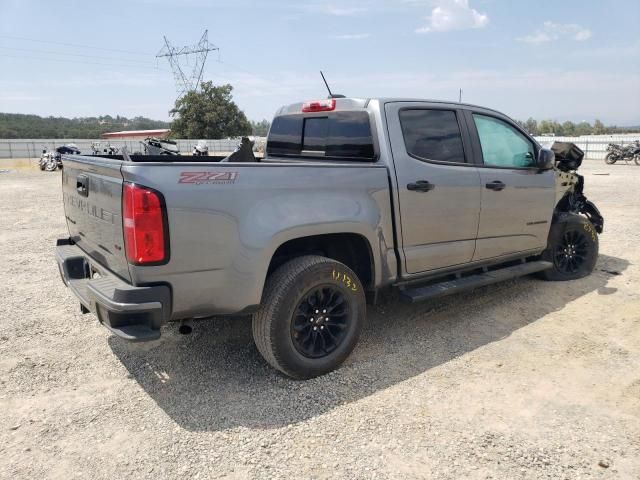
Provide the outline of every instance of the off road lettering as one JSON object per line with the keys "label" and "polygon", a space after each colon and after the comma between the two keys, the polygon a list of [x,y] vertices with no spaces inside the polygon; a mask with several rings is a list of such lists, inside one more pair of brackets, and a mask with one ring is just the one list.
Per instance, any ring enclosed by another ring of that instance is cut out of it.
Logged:
{"label": "off road lettering", "polygon": [[223,184],[228,183],[234,183],[238,176],[238,172],[181,172],[178,183],[185,184],[215,184],[219,183]]}

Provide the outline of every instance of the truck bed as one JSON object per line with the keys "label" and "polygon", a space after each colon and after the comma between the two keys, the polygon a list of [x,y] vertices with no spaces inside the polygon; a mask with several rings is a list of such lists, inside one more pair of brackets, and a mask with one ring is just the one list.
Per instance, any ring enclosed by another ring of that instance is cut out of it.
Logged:
{"label": "truck bed", "polygon": [[[260,303],[263,286],[271,259],[278,248],[289,240],[307,236],[355,232],[365,238],[375,251],[376,263],[386,271],[375,271],[377,278],[396,271],[388,172],[384,165],[371,163],[291,162],[221,163],[201,160],[212,157],[161,156],[161,160],[124,161],[121,156],[73,156],[64,158],[63,183],[65,210],[71,241],[87,254],[93,262],[134,286],[167,284],[171,289],[173,301],[171,319],[218,314],[233,314]],[[170,256],[165,264],[152,266],[138,266],[128,263],[125,254],[122,221],[122,189],[125,181],[161,192],[166,206]],[[80,195],[82,182],[87,191]]]}
{"label": "truck bed", "polygon": [[[225,155],[213,155],[205,156],[183,155],[144,155],[132,154],[128,156],[131,162],[138,163],[154,163],[158,162],[165,163],[212,163],[219,162],[229,156]],[[100,158],[123,161],[125,160],[123,155],[92,155],[93,158]],[[65,160],[75,159],[78,156],[64,156]]]}

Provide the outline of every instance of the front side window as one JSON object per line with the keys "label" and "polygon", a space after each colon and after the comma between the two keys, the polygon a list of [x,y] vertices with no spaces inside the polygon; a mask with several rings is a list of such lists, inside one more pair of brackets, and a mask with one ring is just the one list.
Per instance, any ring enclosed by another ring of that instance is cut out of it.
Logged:
{"label": "front side window", "polygon": [[462,138],[455,112],[446,110],[412,109],[400,110],[399,116],[406,149],[410,155],[422,160],[461,163],[465,162]]}
{"label": "front side window", "polygon": [[481,145],[484,163],[487,166],[507,167],[516,168],[523,168],[535,166],[535,152],[533,144],[526,136],[504,121],[492,117],[476,114],[473,117],[478,133]]}

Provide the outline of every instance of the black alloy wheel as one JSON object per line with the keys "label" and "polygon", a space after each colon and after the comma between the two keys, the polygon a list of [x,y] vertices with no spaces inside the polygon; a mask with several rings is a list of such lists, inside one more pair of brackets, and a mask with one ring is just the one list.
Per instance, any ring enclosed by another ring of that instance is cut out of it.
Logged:
{"label": "black alloy wheel", "polygon": [[548,247],[541,255],[541,259],[552,263],[552,267],[543,271],[538,275],[547,280],[558,281],[572,280],[582,278],[590,274],[595,267],[598,258],[599,246],[598,234],[592,223],[584,216],[572,213],[561,213],[551,226],[549,234]]}
{"label": "black alloy wheel", "polygon": [[292,378],[307,379],[319,376],[336,369],[345,361],[356,345],[366,317],[366,299],[363,285],[355,272],[346,265],[333,259],[317,255],[305,255],[290,260],[279,267],[267,278],[260,307],[253,315],[252,326],[253,335],[257,349],[269,364]]}
{"label": "black alloy wheel", "polygon": [[554,262],[558,270],[566,274],[573,274],[579,271],[587,258],[588,250],[588,244],[586,235],[578,230],[570,230],[565,232],[560,243],[556,247],[554,254]]}
{"label": "black alloy wheel", "polygon": [[307,292],[298,304],[294,312],[291,327],[291,334],[294,345],[297,351],[308,358],[321,358],[333,352],[342,342],[345,338],[352,315],[349,304],[343,292],[333,285],[322,285]]}

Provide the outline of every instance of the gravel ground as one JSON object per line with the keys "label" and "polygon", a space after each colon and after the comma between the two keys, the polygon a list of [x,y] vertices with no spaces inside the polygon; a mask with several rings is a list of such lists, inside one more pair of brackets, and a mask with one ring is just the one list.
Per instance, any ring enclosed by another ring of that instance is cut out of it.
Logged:
{"label": "gravel ground", "polygon": [[639,292],[640,167],[589,162],[583,167],[587,192],[603,211],[606,221],[597,270],[589,278],[567,283],[549,283],[526,278],[419,305],[403,305],[392,297],[370,310],[362,341],[346,364],[337,372],[307,382],[291,381],[267,367],[252,344],[249,318],[197,321],[193,335],[180,337],[174,324],[165,329],[161,341],[132,345],[110,335],[91,315],[80,315],[78,303],[61,283],[53,257],[54,240],[66,234],[58,173],[22,170],[0,173],[0,271],[2,286],[0,293],[0,478],[35,478],[308,478],[381,479],[436,478],[441,479],[640,478],[640,296]]}

